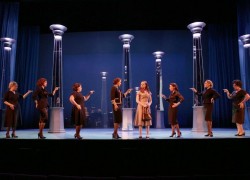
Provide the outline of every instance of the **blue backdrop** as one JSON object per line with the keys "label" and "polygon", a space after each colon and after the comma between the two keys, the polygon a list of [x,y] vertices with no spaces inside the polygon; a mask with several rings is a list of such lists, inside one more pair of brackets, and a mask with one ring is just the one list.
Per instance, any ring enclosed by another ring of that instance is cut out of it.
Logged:
{"label": "blue backdrop", "polygon": [[[154,116],[156,82],[155,69],[155,59],[152,53],[159,50],[166,53],[162,58],[163,78],[163,93],[168,95],[169,91],[168,87],[170,82],[175,82],[179,85],[179,89],[185,98],[184,102],[179,108],[179,119],[181,127],[191,127],[192,123],[192,94],[189,88],[192,87],[192,66],[193,62],[192,53],[192,33],[188,30],[181,30],[177,31],[135,31],[123,32],[119,31],[105,32],[99,32],[65,33],[63,36],[63,80],[65,123],[66,127],[69,123],[71,105],[68,99],[72,90],[71,88],[74,82],[81,82],[83,86],[83,94],[87,94],[89,90],[95,90],[95,94],[85,103],[89,111],[93,106],[98,110],[101,106],[101,86],[102,84],[100,72],[104,71],[108,71],[107,84],[107,95],[108,111],[111,111],[110,97],[109,94],[113,79],[116,77],[122,77],[122,63],[123,55],[122,42],[118,39],[119,35],[126,33],[132,34],[135,37],[131,43],[132,84],[132,88],[139,86],[141,81],[145,80],[148,81],[153,97],[153,102],[151,109]],[[40,47],[40,59],[39,64],[38,77],[46,77],[50,86],[52,70],[53,34],[46,34],[41,36]],[[135,90],[132,94],[133,103],[133,107],[136,108],[135,95]],[[167,115],[165,112],[165,125],[168,126],[167,119]],[[164,103],[165,110],[169,104]],[[153,119],[153,128],[156,122]]]}

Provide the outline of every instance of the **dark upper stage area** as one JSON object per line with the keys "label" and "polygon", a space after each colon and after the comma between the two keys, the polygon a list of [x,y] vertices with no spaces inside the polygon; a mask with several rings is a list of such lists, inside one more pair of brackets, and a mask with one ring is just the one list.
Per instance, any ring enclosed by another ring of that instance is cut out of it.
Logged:
{"label": "dark upper stage area", "polygon": [[188,24],[197,21],[202,21],[208,24],[213,24],[236,23],[237,19],[237,0],[207,0],[203,1],[197,0],[190,0],[186,1],[182,0],[175,0],[173,1],[163,0],[84,0],[12,0],[15,1],[20,2],[20,7],[19,26],[40,26],[41,33],[50,33],[49,25],[54,24],[62,24],[68,27],[68,32],[99,31],[139,30],[151,30],[186,29]]}

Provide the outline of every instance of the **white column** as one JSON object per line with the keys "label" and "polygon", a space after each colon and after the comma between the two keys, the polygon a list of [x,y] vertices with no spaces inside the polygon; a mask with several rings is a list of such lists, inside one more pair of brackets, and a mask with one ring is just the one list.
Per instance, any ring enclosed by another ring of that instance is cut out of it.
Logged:
{"label": "white column", "polygon": [[54,35],[54,42],[53,59],[53,63],[52,76],[53,74],[52,81],[52,91],[53,91],[55,87],[59,87],[59,89],[56,93],[52,99],[52,101],[50,109],[50,122],[49,133],[63,133],[65,132],[64,125],[64,117],[63,96],[63,78],[62,53],[62,36],[67,29],[65,26],[58,24],[54,24],[50,26],[50,28]]}
{"label": "white column", "polygon": [[[201,36],[201,32],[205,26],[206,24],[203,22],[195,22],[190,24],[186,27],[192,32],[193,36],[193,87],[197,89],[198,92],[202,92],[204,90],[203,86],[204,82],[204,73],[203,60],[202,49]],[[206,130],[203,107],[202,98],[201,96],[194,95],[193,98],[194,102],[193,109],[193,127],[192,131],[198,131],[205,132]]]}
{"label": "white column", "polygon": [[161,59],[162,57],[165,53],[161,51],[157,51],[153,53],[153,54],[155,58],[156,76],[156,97],[155,95],[156,101],[156,110],[155,114],[156,120],[156,128],[164,128],[164,112],[163,101],[161,96],[163,87],[162,76],[162,64]]}
{"label": "white column", "polygon": [[[131,70],[130,48],[130,44],[131,42],[134,38],[134,36],[129,34],[122,34],[124,35],[120,35],[119,38],[123,43],[123,85],[122,83],[123,88],[123,92],[132,87]],[[131,94],[128,94],[126,98],[124,98],[123,103],[123,115],[122,130],[133,130],[133,110],[134,110],[132,101],[131,96]]]}
{"label": "white column", "polygon": [[4,96],[4,91],[5,93],[8,89],[8,86],[9,82],[13,80],[12,77],[14,73],[13,71],[14,71],[12,67],[11,69],[11,55],[12,45],[16,42],[14,39],[6,37],[2,38],[0,40],[2,43],[2,47],[4,48],[1,48],[2,52],[1,65],[1,75],[0,94],[0,100],[1,122],[1,130],[5,130],[6,128],[4,127],[5,115],[5,110],[6,112],[5,106],[2,100],[3,100]]}

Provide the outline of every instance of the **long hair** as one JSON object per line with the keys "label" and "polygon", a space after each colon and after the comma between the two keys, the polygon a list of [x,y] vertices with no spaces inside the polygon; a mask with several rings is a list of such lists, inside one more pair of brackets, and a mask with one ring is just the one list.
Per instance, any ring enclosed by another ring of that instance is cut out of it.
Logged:
{"label": "long hair", "polygon": [[44,82],[46,82],[48,80],[44,78],[40,78],[39,80],[38,78],[37,85],[39,87],[43,86]]}
{"label": "long hair", "polygon": [[145,89],[144,89],[140,87],[139,91],[141,92],[145,92],[146,90],[150,95],[151,92],[148,84],[147,81],[143,81],[140,83],[145,83],[146,87],[145,85]]}
{"label": "long hair", "polygon": [[176,83],[170,83],[171,86],[174,87],[175,90],[178,91],[179,91],[178,86]]}

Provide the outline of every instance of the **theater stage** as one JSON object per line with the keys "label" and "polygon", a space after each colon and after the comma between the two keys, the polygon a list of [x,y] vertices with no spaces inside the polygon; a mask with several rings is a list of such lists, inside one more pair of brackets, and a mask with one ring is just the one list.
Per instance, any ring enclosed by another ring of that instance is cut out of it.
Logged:
{"label": "theater stage", "polygon": [[242,137],[235,137],[236,129],[213,129],[214,137],[204,137],[205,132],[194,132],[190,129],[181,128],[182,134],[182,138],[170,137],[171,132],[170,128],[160,129],[151,128],[150,133],[150,139],[145,139],[145,129],[143,129],[143,139],[138,139],[138,128],[131,131],[119,131],[121,139],[117,140],[112,140],[112,129],[82,129],[81,134],[84,140],[78,140],[74,139],[75,130],[71,129],[65,129],[66,133],[48,133],[48,129],[45,129],[44,135],[48,138],[42,139],[37,138],[38,129],[17,130],[18,139],[5,139],[5,131],[0,131],[0,153],[1,157],[0,170],[0,180],[2,175],[18,175],[22,174],[36,176],[42,176],[48,179],[55,175],[63,177],[69,176],[82,179],[88,177],[119,179],[131,179],[135,178],[154,179],[177,179],[182,178],[203,179],[217,177],[225,178],[230,177],[241,178],[250,177],[249,167],[245,165],[250,163],[250,130],[246,130],[246,136]]}

